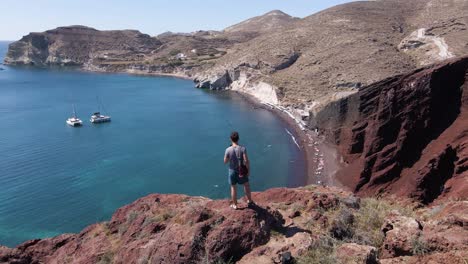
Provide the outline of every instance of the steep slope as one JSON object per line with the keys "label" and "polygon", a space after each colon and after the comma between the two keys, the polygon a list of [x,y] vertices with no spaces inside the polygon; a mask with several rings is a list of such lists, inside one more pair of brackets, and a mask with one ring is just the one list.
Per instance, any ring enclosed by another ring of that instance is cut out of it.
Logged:
{"label": "steep slope", "polygon": [[327,106],[311,121],[310,125],[321,129],[329,139],[337,144],[347,164],[338,174],[342,182],[349,186],[356,192],[367,195],[396,194],[400,196],[409,196],[427,204],[437,199],[468,199],[468,56],[461,59],[415,71],[409,74],[392,77],[360,89],[358,93]]}

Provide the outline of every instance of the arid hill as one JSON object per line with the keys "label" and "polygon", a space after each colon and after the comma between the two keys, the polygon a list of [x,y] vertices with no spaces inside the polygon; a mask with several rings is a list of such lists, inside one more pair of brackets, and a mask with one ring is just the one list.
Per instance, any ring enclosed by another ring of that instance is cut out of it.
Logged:
{"label": "arid hill", "polygon": [[276,31],[284,29],[295,25],[293,24],[301,19],[295,18],[279,10],[274,10],[272,11],[260,16],[254,17],[224,29],[224,33],[231,35],[238,33],[239,35],[243,35],[247,33],[253,33],[257,35],[265,34]]}
{"label": "arid hill", "polygon": [[71,26],[59,28],[40,33],[31,33],[20,40],[11,44],[5,60],[5,64],[22,65],[49,66],[79,66],[86,70],[97,71],[124,71],[136,73],[157,73],[178,74],[186,76],[212,66],[215,60],[225,55],[227,50],[235,44],[248,41],[262,34],[283,28],[298,19],[278,11],[274,11],[241,23],[221,32],[217,31],[199,31],[191,33],[175,33],[167,32],[155,37],[151,37],[134,30],[126,30],[100,31],[86,26]]}
{"label": "arid hill", "polygon": [[[175,74],[196,79],[199,87],[239,90],[253,95],[263,101],[289,106],[295,109],[315,112],[328,103],[356,92],[358,88],[392,76],[447,59],[468,54],[468,2],[458,0],[383,0],[354,2],[334,7],[302,19],[294,18],[280,11],[274,11],[245,21],[221,31],[203,31],[185,34],[175,33],[163,34],[153,38],[133,32],[122,31],[121,42],[114,43],[116,31],[105,31],[100,33],[91,29],[68,27],[42,33],[33,33],[12,44],[5,62],[11,64],[61,65],[66,64],[80,65],[85,69],[97,71],[116,71],[151,74]],[[74,33],[77,39],[66,37]]]}
{"label": "arid hill", "polygon": [[[220,82],[225,86],[254,93],[260,81],[270,84],[282,104],[292,104],[298,108],[317,109],[329,102],[356,91],[359,87],[430,64],[454,57],[468,54],[468,36],[467,32],[468,18],[468,2],[453,0],[421,0],[413,1],[391,0],[363,1],[350,3],[334,7],[295,22],[292,26],[262,35],[247,42],[237,44],[230,49],[226,55],[219,59],[213,67],[201,73],[197,78],[202,84],[206,79],[213,83],[220,79],[227,79],[227,82]],[[215,88],[220,88],[218,81]]]}
{"label": "arid hill", "polygon": [[6,64],[27,64],[40,66],[53,65],[72,65],[83,66],[94,62],[103,60],[110,61],[132,61],[149,54],[154,50],[160,47],[163,44],[158,40],[134,30],[99,31],[92,28],[81,26],[72,26],[70,27],[61,27],[41,33],[32,33],[24,37],[20,40],[10,45],[5,61]]}

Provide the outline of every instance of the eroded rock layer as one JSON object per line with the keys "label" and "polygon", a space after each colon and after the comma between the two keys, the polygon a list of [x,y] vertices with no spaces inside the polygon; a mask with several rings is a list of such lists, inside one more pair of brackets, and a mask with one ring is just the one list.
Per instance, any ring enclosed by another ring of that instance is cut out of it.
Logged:
{"label": "eroded rock layer", "polygon": [[392,77],[363,88],[356,94],[329,105],[314,118],[310,125],[321,129],[331,141],[337,144],[347,164],[338,174],[340,180],[356,192],[367,195],[394,194],[413,197],[425,203],[430,203],[439,198],[467,198],[468,164],[468,57],[417,70],[409,74]]}

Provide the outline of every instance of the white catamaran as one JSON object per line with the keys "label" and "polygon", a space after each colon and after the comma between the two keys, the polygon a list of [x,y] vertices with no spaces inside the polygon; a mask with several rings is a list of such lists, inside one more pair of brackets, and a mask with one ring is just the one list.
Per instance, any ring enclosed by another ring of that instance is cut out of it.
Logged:
{"label": "white catamaran", "polygon": [[90,121],[93,123],[100,123],[109,122],[111,121],[111,117],[109,116],[103,115],[99,112],[94,112],[90,119]]}
{"label": "white catamaran", "polygon": [[[91,122],[94,123],[100,123],[109,122],[111,121],[111,117],[106,115],[102,115],[100,112],[97,112],[93,113],[90,119]],[[105,107],[101,104],[103,103],[100,103],[99,98],[97,98],[98,106],[99,109]]]}
{"label": "white catamaran", "polygon": [[82,120],[78,119],[76,115],[75,105],[73,105],[73,116],[67,119],[66,122],[69,125],[74,127],[81,126],[82,124]]}

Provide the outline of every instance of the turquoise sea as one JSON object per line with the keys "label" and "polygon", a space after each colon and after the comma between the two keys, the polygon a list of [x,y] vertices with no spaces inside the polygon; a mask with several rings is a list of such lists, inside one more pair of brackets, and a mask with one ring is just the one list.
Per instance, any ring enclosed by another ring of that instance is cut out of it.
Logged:
{"label": "turquoise sea", "polygon": [[[228,197],[227,169],[221,160],[229,141],[228,137],[232,129],[238,130],[252,160],[252,185],[254,192],[272,187],[301,185],[304,177],[302,156],[285,129],[285,124],[269,111],[252,107],[237,95],[226,92],[211,92],[193,88],[192,81],[166,77],[148,77],[119,74],[96,74],[70,70],[36,69],[0,65],[4,70],[0,72],[0,245],[14,246],[29,239],[49,237],[68,232],[78,232],[87,225],[100,221],[108,220],[116,209],[150,193],[178,193],[207,196],[213,198]],[[96,97],[100,98],[108,114],[112,116],[112,123],[93,125],[88,121],[92,112],[98,109]],[[77,115],[85,122],[83,127],[73,128],[66,125],[65,121],[72,113],[72,104],[76,104]],[[0,58],[2,62],[8,44],[0,41]]]}

